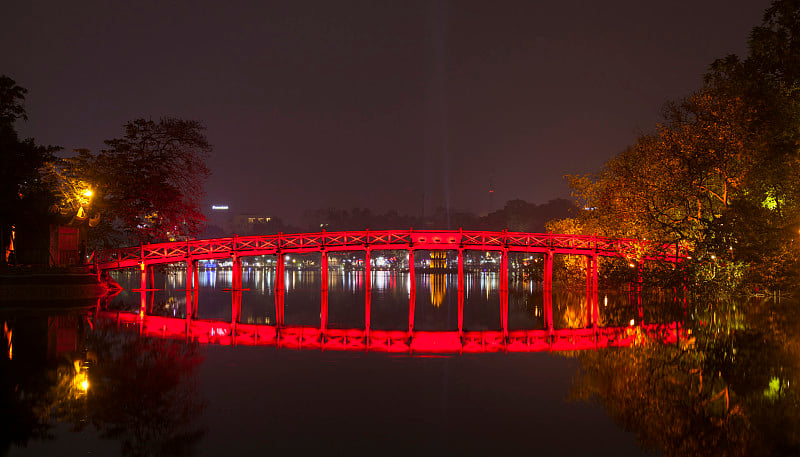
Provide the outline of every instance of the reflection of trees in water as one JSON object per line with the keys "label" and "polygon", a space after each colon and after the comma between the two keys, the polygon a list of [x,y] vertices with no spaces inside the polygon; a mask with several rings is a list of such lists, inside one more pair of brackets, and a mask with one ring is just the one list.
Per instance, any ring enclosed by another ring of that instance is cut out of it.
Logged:
{"label": "reflection of trees in water", "polygon": [[586,294],[567,290],[553,290],[553,324],[555,328],[585,328],[589,325],[588,306]]}
{"label": "reflection of trees in water", "polygon": [[[99,431],[102,437],[120,440],[122,455],[189,455],[205,433],[196,421],[204,405],[196,385],[195,370],[201,360],[197,345],[165,340],[140,338],[134,333],[118,333],[97,329],[85,339],[85,357],[81,358],[79,353],[62,354],[57,361],[46,357],[13,358],[0,357],[0,407],[4,423],[0,430],[0,450],[12,444],[24,446],[31,440],[50,438],[49,431],[53,420],[70,424],[78,432],[90,424]],[[88,372],[88,382],[82,385],[83,375]],[[42,337],[47,340],[46,329]]]}
{"label": "reflection of trees in water", "polygon": [[737,308],[733,303],[718,303],[706,310],[695,309],[691,338],[676,345],[650,344],[646,341],[633,348],[582,352],[582,373],[573,386],[573,397],[581,399],[597,398],[613,418],[637,434],[641,445],[647,449],[662,449],[667,456],[704,455],[725,456],[800,455],[800,341],[800,314],[795,304],[751,303]]}
{"label": "reflection of trees in water", "polygon": [[4,332],[1,346],[6,350],[0,356],[0,452],[4,455],[12,444],[24,446],[31,440],[50,438],[50,419],[64,414],[70,401],[82,395],[80,380],[84,379],[80,373],[82,365],[73,363],[77,336],[83,323],[78,313],[49,315],[23,311],[17,315],[2,319]]}
{"label": "reflection of trees in water", "polygon": [[44,366],[39,370],[18,370],[12,371],[12,362],[5,357],[0,357],[0,411],[2,411],[2,420],[0,420],[0,454],[7,455],[10,445],[25,446],[31,440],[48,438],[49,427],[48,423],[52,401],[49,388],[55,383],[54,374]]}
{"label": "reflection of trees in water", "polygon": [[168,340],[141,338],[134,334],[109,332],[100,329],[90,340],[90,346],[95,348],[98,362],[91,372],[92,387],[87,397],[88,418],[104,437],[121,440],[123,453],[127,455],[188,455],[204,433],[195,420],[204,407],[196,384],[195,371],[201,360],[197,345]]}

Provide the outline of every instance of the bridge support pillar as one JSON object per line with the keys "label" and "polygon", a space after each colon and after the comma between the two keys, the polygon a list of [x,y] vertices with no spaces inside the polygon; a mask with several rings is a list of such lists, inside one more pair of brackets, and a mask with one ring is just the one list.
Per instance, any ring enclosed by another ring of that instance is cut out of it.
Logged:
{"label": "bridge support pillar", "polygon": [[145,316],[147,304],[148,272],[147,266],[144,262],[140,262],[140,274],[141,272],[140,281],[140,292],[141,296],[140,305],[139,317],[142,318]]}
{"label": "bridge support pillar", "polygon": [[544,308],[545,328],[548,333],[548,339],[551,344],[554,336],[554,327],[553,310],[552,289],[543,289],[543,304]]}
{"label": "bridge support pillar", "polygon": [[591,254],[586,256],[586,290],[587,316],[589,327],[597,328],[599,316],[597,296],[598,284],[598,258],[597,254]]}
{"label": "bridge support pillar", "polygon": [[195,287],[194,282],[194,271],[196,268],[195,262],[189,257],[186,262],[186,275],[185,279],[186,291],[186,303],[185,307],[186,315],[186,332],[188,338],[191,328],[191,324],[193,305],[193,296]]}
{"label": "bridge support pillar", "polygon": [[235,254],[232,257],[232,285],[231,320],[233,331],[233,337],[235,337],[237,324],[240,321],[242,285],[242,267],[241,258]]}
{"label": "bridge support pillar", "polygon": [[545,323],[552,343],[554,331],[553,306],[552,299],[552,286],[553,266],[554,250],[550,250],[545,253],[544,276],[543,281],[544,307]]}
{"label": "bridge support pillar", "polygon": [[321,334],[320,336],[324,341],[324,336],[327,328],[328,314],[328,255],[327,251],[323,250],[321,252],[321,301],[320,324],[320,330]]}
{"label": "bridge support pillar", "polygon": [[413,249],[409,249],[408,260],[409,258],[409,282],[410,280],[409,306],[408,327],[409,337],[413,336],[415,307],[416,285],[415,278],[414,257],[414,253]]}
{"label": "bridge support pillar", "polygon": [[196,320],[197,314],[198,305],[199,285],[199,270],[198,266],[197,261],[195,261],[193,270],[194,278],[193,282],[194,284],[192,314],[192,318]]}
{"label": "bridge support pillar", "polygon": [[275,308],[276,328],[280,329],[284,324],[283,316],[284,308],[285,278],[285,264],[284,253],[278,252],[276,256],[275,291]]}
{"label": "bridge support pillar", "polygon": [[504,248],[501,252],[500,293],[501,309],[501,324],[504,336],[504,341],[508,341],[508,279],[509,275],[508,254],[508,249]]}
{"label": "bridge support pillar", "polygon": [[465,279],[464,274],[464,251],[460,248],[458,251],[458,273],[457,284],[458,288],[457,293],[457,307],[458,331],[459,337],[463,337],[464,304],[464,283]]}
{"label": "bridge support pillar", "polygon": [[599,280],[599,257],[596,253],[591,256],[592,260],[592,288],[591,292],[592,306],[592,323],[594,328],[597,329],[599,325],[599,302],[598,298]]}
{"label": "bridge support pillar", "polygon": [[365,345],[369,348],[369,335],[371,323],[371,251],[368,247],[365,251]]}

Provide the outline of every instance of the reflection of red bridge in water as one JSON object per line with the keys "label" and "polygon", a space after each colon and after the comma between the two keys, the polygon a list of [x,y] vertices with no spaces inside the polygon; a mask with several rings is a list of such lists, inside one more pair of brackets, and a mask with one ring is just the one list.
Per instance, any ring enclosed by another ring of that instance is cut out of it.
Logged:
{"label": "reflection of red bridge in water", "polygon": [[[657,246],[646,241],[567,235],[501,232],[403,230],[399,231],[362,231],[238,237],[153,244],[107,251],[98,256],[97,265],[102,271],[138,267],[141,275],[141,305],[139,313],[101,311],[98,317],[122,323],[135,323],[143,334],[226,344],[271,345],[283,347],[388,351],[461,352],[571,350],[630,345],[641,333],[673,343],[678,337],[679,324],[641,324],[642,310],[639,304],[639,325],[623,327],[598,327],[598,257],[616,257],[638,263],[640,290],[644,260],[677,263],[681,257],[675,245]],[[419,250],[432,251],[452,250],[458,252],[458,329],[454,331],[419,331],[414,329],[415,290],[414,253]],[[408,250],[410,283],[408,329],[396,331],[370,329],[371,297],[370,259],[372,252],[384,250]],[[500,282],[501,331],[465,331],[463,327],[464,292],[464,251],[492,251],[501,253]],[[363,251],[365,258],[365,327],[356,329],[328,329],[328,254],[341,251]],[[508,330],[508,256],[513,253],[539,253],[544,255],[544,330]],[[320,252],[321,296],[319,328],[284,325],[285,268],[283,255]],[[555,254],[584,256],[586,260],[586,283],[588,328],[556,330],[553,325],[552,296],[553,258]],[[239,323],[242,294],[242,257],[275,255],[282,259],[276,266],[275,302],[276,326]],[[232,318],[230,322],[195,319],[198,302],[198,260],[230,259],[233,265],[231,300]],[[186,303],[186,318],[173,318],[147,315],[148,276],[152,277],[152,265],[184,262],[187,276]]]}

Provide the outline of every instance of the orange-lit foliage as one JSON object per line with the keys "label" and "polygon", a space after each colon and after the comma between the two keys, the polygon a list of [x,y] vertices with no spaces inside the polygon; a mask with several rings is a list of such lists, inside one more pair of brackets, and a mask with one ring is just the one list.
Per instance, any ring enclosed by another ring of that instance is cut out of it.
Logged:
{"label": "orange-lit foliage", "polygon": [[732,268],[713,289],[730,289],[746,281],[754,287],[785,287],[797,279],[800,251],[797,246],[787,247],[797,237],[800,226],[800,117],[800,55],[796,51],[800,36],[800,8],[796,1],[780,0],[768,11],[763,25],[754,29],[749,44],[750,55],[744,61],[733,55],[714,63],[701,88],[682,101],[667,104],[662,122],[614,158],[597,174],[568,177],[583,208],[577,229],[590,229],[599,235],[628,237],[680,244],[694,252],[692,269],[707,269],[709,258],[725,261],[724,268]]}

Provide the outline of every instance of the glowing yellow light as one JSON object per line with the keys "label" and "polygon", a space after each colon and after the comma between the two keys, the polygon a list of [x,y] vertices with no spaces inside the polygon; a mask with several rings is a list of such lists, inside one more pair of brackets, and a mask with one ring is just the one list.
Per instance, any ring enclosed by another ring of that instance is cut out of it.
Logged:
{"label": "glowing yellow light", "polygon": [[630,326],[634,326],[635,322],[634,319],[631,319],[630,322]]}
{"label": "glowing yellow light", "polygon": [[716,256],[714,255],[712,255],[711,258],[712,260],[716,260]]}
{"label": "glowing yellow light", "polygon": [[87,379],[84,379],[80,384],[81,389],[85,392],[87,392],[89,387],[89,384]]}
{"label": "glowing yellow light", "polygon": [[88,198],[92,197],[93,193],[93,191],[92,190],[87,188],[82,193],[83,196]]}

